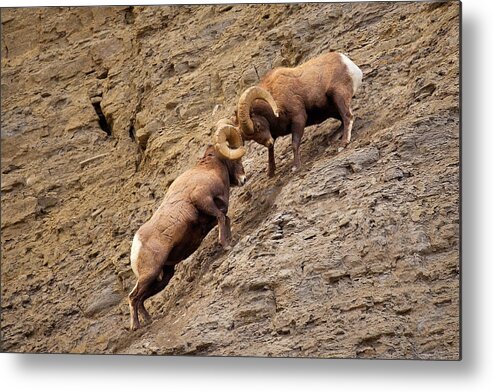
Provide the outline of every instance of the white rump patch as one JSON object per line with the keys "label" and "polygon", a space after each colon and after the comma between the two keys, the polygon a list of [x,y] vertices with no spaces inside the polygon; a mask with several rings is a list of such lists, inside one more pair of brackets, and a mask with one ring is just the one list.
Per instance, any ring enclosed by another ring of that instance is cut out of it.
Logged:
{"label": "white rump patch", "polygon": [[346,55],[342,54],[340,54],[342,59],[348,70],[348,72],[352,79],[353,83],[353,96],[354,96],[361,85],[362,81],[363,74],[360,68],[349,59]]}
{"label": "white rump patch", "polygon": [[130,256],[131,266],[132,269],[137,278],[139,277],[137,269],[137,262],[140,251],[142,247],[142,243],[139,237],[138,232],[134,237],[132,243]]}

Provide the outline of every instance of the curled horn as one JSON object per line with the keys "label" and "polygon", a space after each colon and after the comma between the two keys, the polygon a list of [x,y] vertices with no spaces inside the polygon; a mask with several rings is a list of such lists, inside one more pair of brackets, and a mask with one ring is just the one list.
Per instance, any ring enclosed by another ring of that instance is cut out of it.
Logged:
{"label": "curled horn", "polygon": [[232,125],[231,121],[227,119],[220,119],[217,124],[217,128],[213,136],[213,141],[216,152],[222,158],[230,160],[236,160],[241,158],[246,152],[243,140],[239,131],[236,127]]}
{"label": "curled horn", "polygon": [[247,136],[251,136],[254,132],[254,128],[253,123],[250,117],[250,110],[252,103],[255,99],[259,99],[263,100],[268,103],[271,107],[276,117],[279,115],[277,105],[271,94],[266,90],[262,88],[257,86],[253,86],[244,91],[239,100],[237,110],[238,116],[239,128],[242,133]]}

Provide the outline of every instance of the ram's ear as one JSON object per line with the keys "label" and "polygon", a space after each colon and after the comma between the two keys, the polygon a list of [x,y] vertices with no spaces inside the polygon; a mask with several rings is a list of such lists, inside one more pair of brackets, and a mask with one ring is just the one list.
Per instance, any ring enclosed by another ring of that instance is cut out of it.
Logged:
{"label": "ram's ear", "polygon": [[235,108],[233,116],[231,118],[233,125],[237,127],[238,125],[238,112],[236,108]]}

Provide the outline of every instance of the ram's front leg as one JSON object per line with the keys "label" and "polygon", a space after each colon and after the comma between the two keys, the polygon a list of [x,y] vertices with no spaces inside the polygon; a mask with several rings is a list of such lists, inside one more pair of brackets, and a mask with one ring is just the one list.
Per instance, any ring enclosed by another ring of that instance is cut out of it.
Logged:
{"label": "ram's front leg", "polygon": [[225,212],[221,211],[223,210],[227,211],[227,208],[222,205],[225,202],[221,201],[221,209],[217,205],[214,198],[210,196],[204,197],[193,197],[194,203],[197,209],[206,214],[210,216],[214,216],[218,220],[219,236],[219,242],[224,249],[229,249],[229,245],[231,237],[230,221]]}
{"label": "ram's front leg", "polygon": [[230,218],[225,215],[221,213],[221,214],[217,216],[219,232],[219,242],[223,248],[227,250],[230,249],[231,232],[230,225]]}
{"label": "ram's front leg", "polygon": [[293,166],[292,171],[295,172],[301,169],[301,165],[300,148],[301,142],[303,135],[306,122],[306,116],[299,116],[294,119],[292,123],[291,129],[292,135],[292,146],[294,158],[294,162]]}
{"label": "ram's front leg", "polygon": [[272,145],[268,147],[268,177],[273,177],[275,174],[276,166],[275,161],[274,148],[274,144],[272,144]]}
{"label": "ram's front leg", "polygon": [[225,216],[225,223],[223,233],[224,233],[226,246],[223,245],[224,248],[228,248],[232,238],[231,227],[230,219],[226,214]]}

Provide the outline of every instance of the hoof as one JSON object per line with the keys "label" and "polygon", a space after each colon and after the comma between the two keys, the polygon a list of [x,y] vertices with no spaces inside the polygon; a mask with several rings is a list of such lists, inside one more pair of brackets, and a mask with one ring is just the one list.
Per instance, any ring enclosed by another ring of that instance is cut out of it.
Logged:
{"label": "hoof", "polygon": [[152,321],[152,317],[149,315],[143,315],[143,319],[144,325],[147,325],[151,323]]}
{"label": "hoof", "polygon": [[230,241],[228,240],[229,241],[225,241],[223,242],[219,241],[220,246],[226,251],[230,250],[231,248]]}
{"label": "hoof", "polygon": [[338,153],[339,153],[345,149],[348,144],[349,143],[342,142],[344,141],[339,141],[335,146]]}
{"label": "hoof", "polygon": [[342,151],[348,146],[349,142],[349,141],[346,142],[345,140],[341,139],[334,143],[334,145],[336,148],[336,150],[338,153]]}

